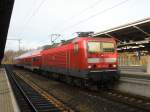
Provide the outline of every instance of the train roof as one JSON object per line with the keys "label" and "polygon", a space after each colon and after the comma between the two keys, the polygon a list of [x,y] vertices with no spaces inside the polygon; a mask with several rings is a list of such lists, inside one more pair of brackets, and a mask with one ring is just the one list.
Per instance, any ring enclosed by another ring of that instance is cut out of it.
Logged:
{"label": "train roof", "polygon": [[48,50],[49,49],[58,47],[64,45],[71,43],[77,42],[83,40],[96,40],[111,41],[115,41],[115,38],[106,38],[108,37],[104,38],[105,37],[101,38],[89,37],[75,37],[77,38],[73,38],[66,41],[62,41],[61,43],[56,43],[52,45],[46,45],[39,49],[33,50],[25,53],[19,56],[14,58],[15,59],[19,59],[31,57],[37,56],[41,56],[41,52],[45,50]]}
{"label": "train roof", "polygon": [[115,38],[111,38],[105,37],[101,38],[93,37],[76,37],[71,39],[64,41],[66,40],[64,40],[59,43],[55,43],[52,45],[47,45],[43,46],[43,50],[50,49],[50,48],[54,48],[64,45],[74,42],[80,41],[83,40],[94,40],[92,39],[97,40],[104,40],[109,41],[107,40],[112,41],[117,39]]}
{"label": "train roof", "polygon": [[38,49],[30,51],[29,51],[19,56],[14,58],[15,59],[20,59],[24,58],[37,56],[41,56],[41,51],[43,51],[43,49]]}

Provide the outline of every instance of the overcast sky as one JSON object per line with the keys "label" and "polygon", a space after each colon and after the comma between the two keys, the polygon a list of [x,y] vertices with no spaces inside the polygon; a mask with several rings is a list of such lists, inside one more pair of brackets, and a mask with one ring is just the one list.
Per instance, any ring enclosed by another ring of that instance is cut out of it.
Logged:
{"label": "overcast sky", "polygon": [[[8,35],[8,39],[22,39],[21,44],[21,49],[35,48],[46,44],[50,44],[50,34],[60,34],[63,36],[59,39],[68,39],[73,38],[74,32],[83,31],[92,31],[97,32],[105,30],[128,23],[145,18],[150,17],[150,0],[15,0],[15,2],[12,16]],[[18,42],[16,41],[8,40],[6,46],[6,50],[13,49],[18,50]]]}

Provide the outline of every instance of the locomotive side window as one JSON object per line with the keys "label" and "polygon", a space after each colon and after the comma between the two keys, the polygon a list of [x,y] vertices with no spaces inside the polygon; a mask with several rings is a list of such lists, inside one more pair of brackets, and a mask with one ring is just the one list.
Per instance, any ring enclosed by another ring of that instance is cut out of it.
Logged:
{"label": "locomotive side window", "polygon": [[93,53],[97,52],[101,52],[101,43],[99,42],[88,42],[88,52]]}
{"label": "locomotive side window", "polygon": [[79,48],[78,43],[75,43],[74,46],[74,53],[78,53]]}
{"label": "locomotive side window", "polygon": [[103,52],[114,52],[115,51],[114,47],[115,49],[114,44],[115,43],[107,42],[103,42],[102,44]]}

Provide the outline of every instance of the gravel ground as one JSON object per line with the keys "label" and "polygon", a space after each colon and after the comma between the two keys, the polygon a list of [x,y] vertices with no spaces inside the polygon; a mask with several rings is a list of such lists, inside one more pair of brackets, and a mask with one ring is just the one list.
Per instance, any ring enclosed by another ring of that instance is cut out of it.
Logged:
{"label": "gravel ground", "polygon": [[27,72],[24,74],[25,71],[20,70],[16,70],[19,71],[21,74],[21,71],[24,75],[26,77],[34,82],[41,87],[47,91],[51,94],[60,99],[64,102],[77,110],[78,110],[81,112],[143,112],[145,111],[140,111],[137,109],[130,107],[126,105],[111,101],[106,99],[99,96],[93,96],[93,95],[88,93],[80,88],[74,87],[71,86],[60,82],[49,79],[39,75],[28,72]]}

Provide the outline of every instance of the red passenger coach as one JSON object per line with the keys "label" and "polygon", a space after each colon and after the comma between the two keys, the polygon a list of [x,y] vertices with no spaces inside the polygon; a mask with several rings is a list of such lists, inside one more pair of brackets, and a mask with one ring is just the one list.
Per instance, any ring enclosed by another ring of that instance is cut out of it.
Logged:
{"label": "red passenger coach", "polygon": [[14,58],[14,63],[16,66],[20,66],[31,70],[39,69],[41,66],[42,61],[41,60],[41,50],[35,50],[33,51],[28,52],[24,54],[23,54],[20,56]]}

